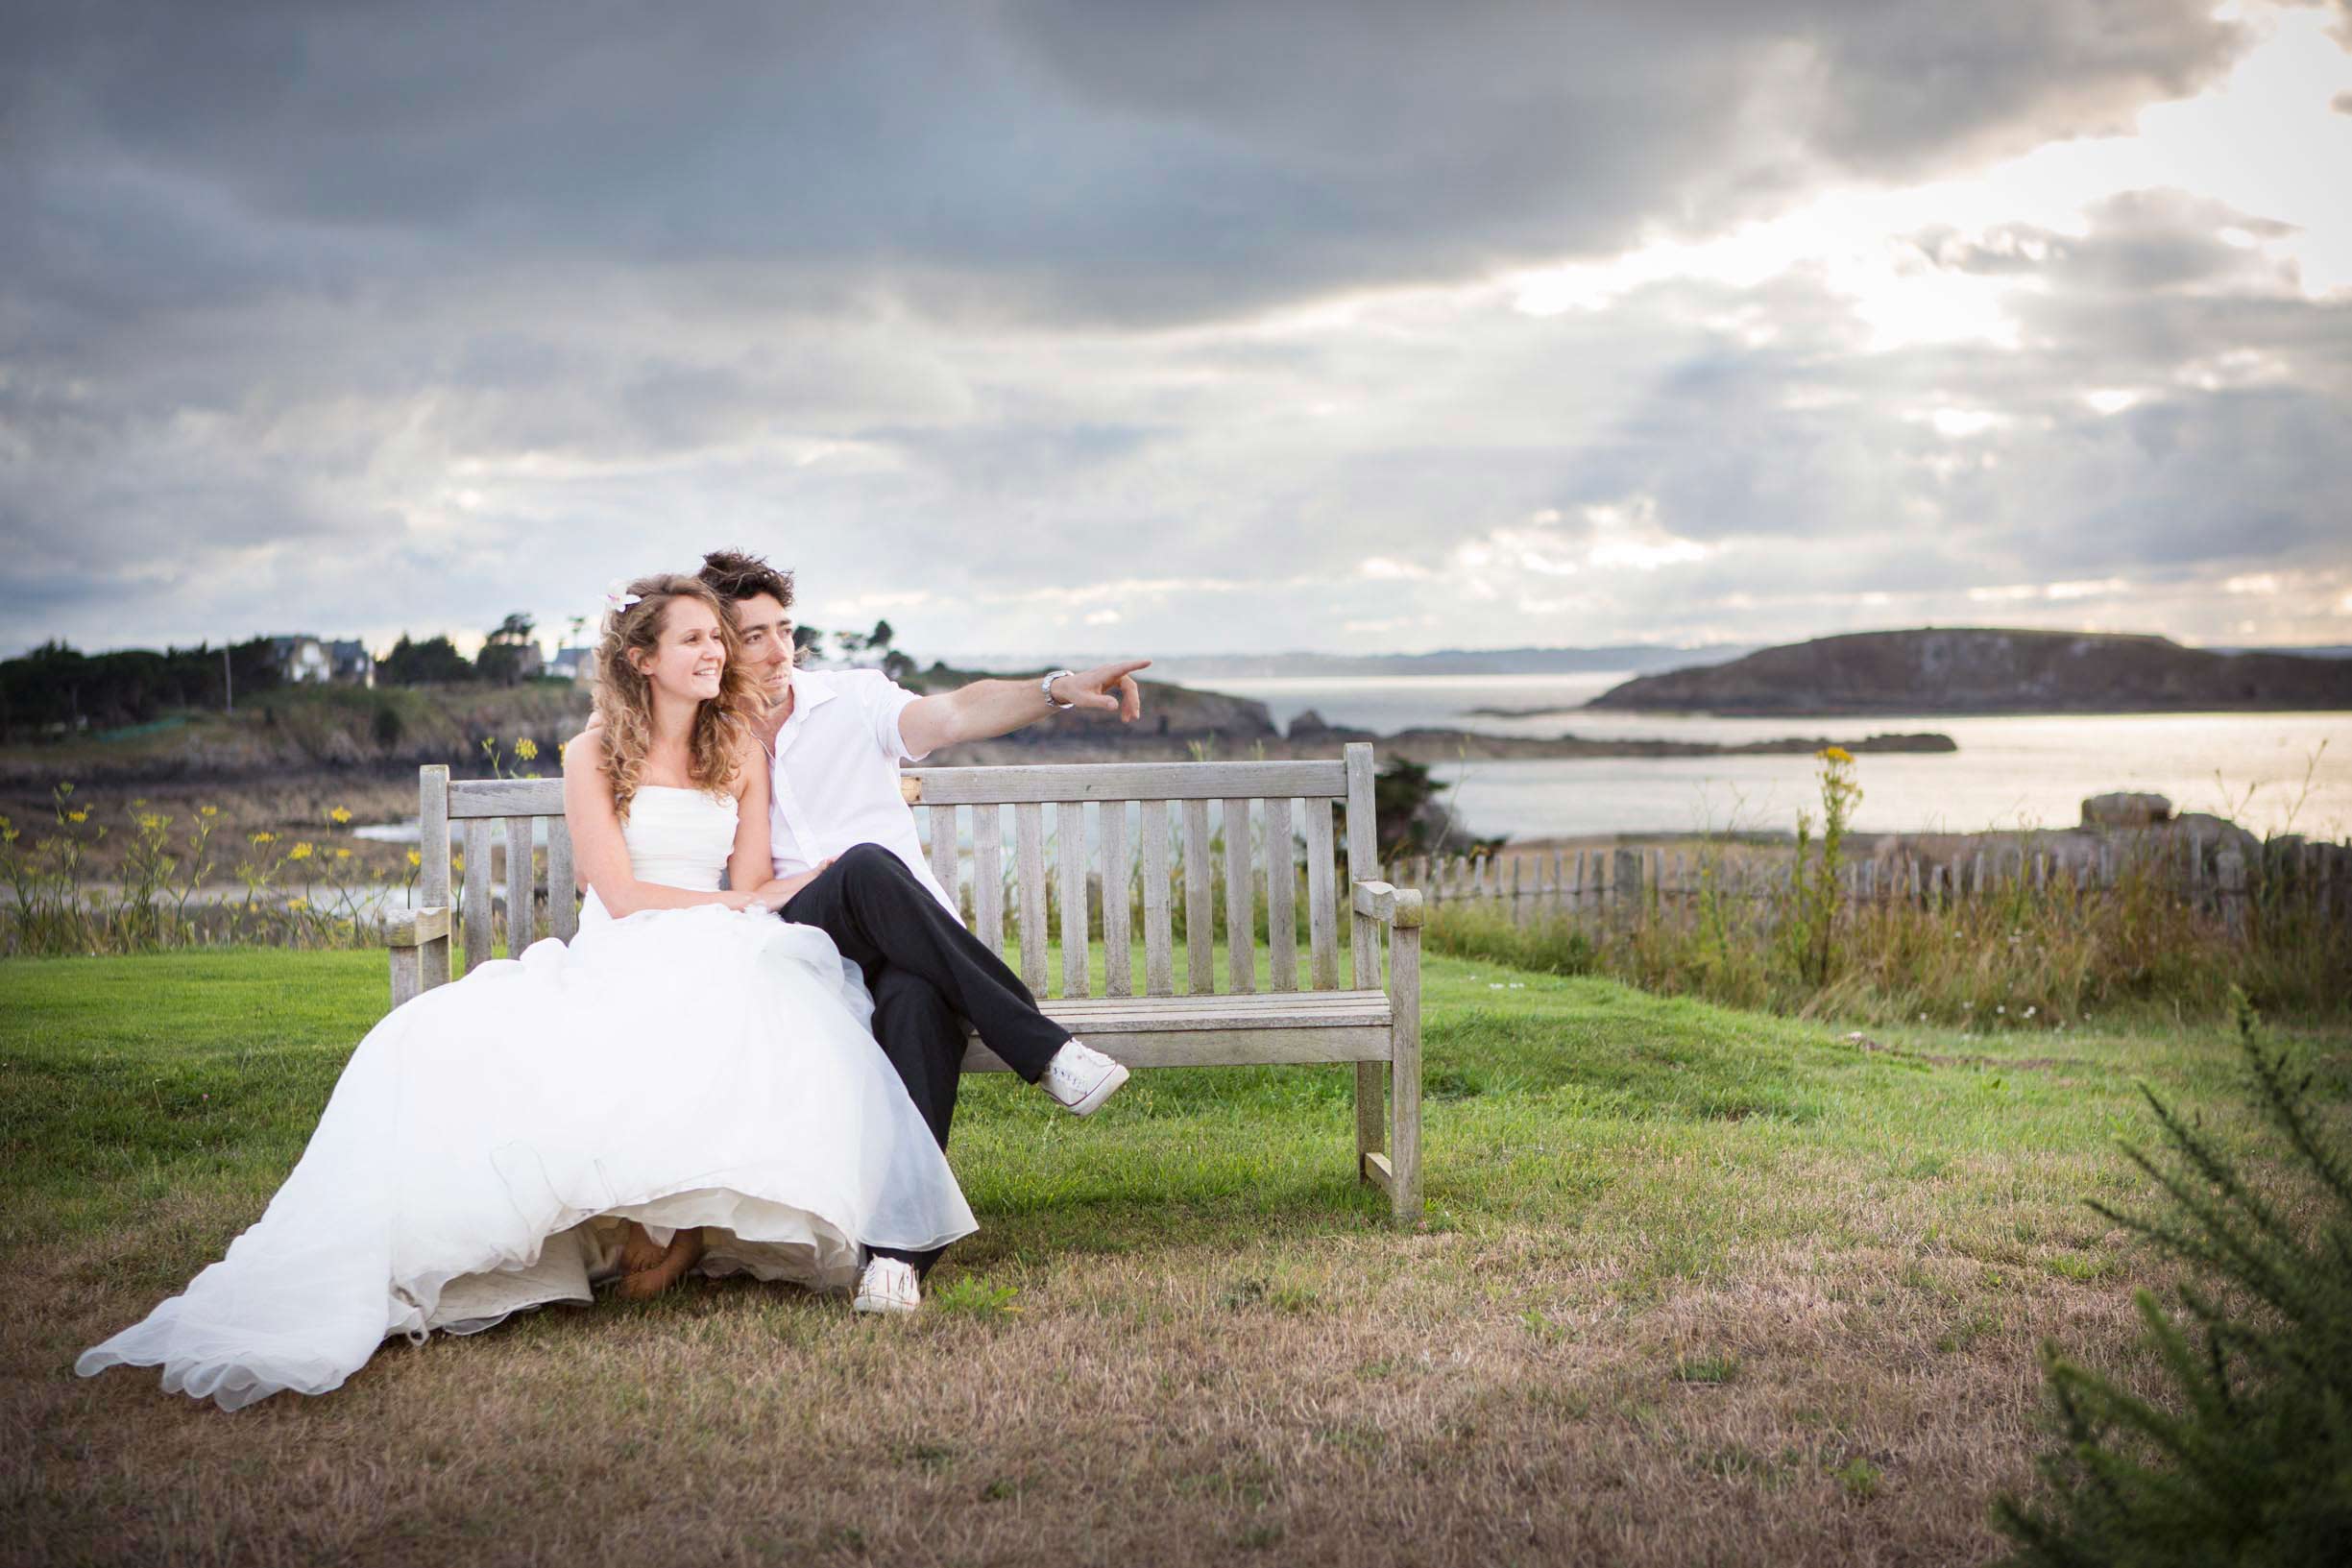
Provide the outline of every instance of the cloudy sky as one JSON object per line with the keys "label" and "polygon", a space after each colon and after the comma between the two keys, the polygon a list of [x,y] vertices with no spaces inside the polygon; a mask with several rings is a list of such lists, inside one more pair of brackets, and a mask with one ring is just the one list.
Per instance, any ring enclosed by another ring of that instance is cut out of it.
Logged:
{"label": "cloudy sky", "polygon": [[1645,0],[1639,4],[1019,1],[828,5],[77,0],[0,15],[0,653],[58,636],[93,649],[303,629],[331,636],[479,632],[518,607],[558,633],[610,580],[735,543],[799,568],[805,619],[831,627],[888,616],[910,650],[1354,650],[1778,639],[1933,621],[2158,630],[2195,642],[2352,642],[2352,8],[2189,0]]}

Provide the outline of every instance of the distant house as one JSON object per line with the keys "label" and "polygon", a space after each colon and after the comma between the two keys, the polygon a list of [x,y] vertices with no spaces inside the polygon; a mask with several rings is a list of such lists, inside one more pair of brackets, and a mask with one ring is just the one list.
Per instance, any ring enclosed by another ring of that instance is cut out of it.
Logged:
{"label": "distant house", "polygon": [[375,686],[375,663],[362,642],[354,640],[327,641],[305,633],[269,637],[272,660],[282,682],[290,685],[337,683]]}
{"label": "distant house", "polygon": [[583,683],[593,681],[594,671],[594,651],[593,647],[570,646],[558,648],[546,666],[546,674]]}
{"label": "distant house", "polygon": [[269,640],[273,662],[282,682],[291,685],[327,683],[333,674],[332,660],[326,644],[317,637],[304,634],[272,636]]}
{"label": "distant house", "polygon": [[375,662],[363,643],[356,640],[339,640],[328,644],[327,650],[331,666],[331,677],[336,683],[374,688],[376,682]]}

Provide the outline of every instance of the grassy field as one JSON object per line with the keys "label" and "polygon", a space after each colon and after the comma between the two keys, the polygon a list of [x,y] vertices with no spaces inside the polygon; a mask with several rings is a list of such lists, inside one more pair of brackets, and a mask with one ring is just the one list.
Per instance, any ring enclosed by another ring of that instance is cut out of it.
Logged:
{"label": "grassy field", "polygon": [[[160,1394],[151,1371],[74,1379],[72,1357],[170,1294],[254,1218],[297,1154],[346,1054],[384,1005],[381,954],[244,952],[0,963],[0,1248],[13,1288],[0,1332],[0,1560],[56,1562],[761,1561],[1952,1562],[1994,1556],[1988,1500],[2028,1479],[2044,1337],[2101,1360],[2127,1356],[2130,1288],[2163,1274],[2081,1204],[2141,1191],[2115,1141],[2148,1131],[2131,1084],[2143,1078],[2237,1142],[2251,1128],[2222,1029],[1961,1033],[1794,1023],[1459,959],[1426,970],[1428,1224],[1402,1235],[1352,1177],[1346,1070],[1223,1070],[1148,1073],[1083,1123],[1001,1076],[967,1087],[954,1156],[983,1228],[935,1271],[925,1314],[909,1322],[858,1321],[841,1300],[741,1281],[699,1282],[649,1306],[546,1311],[473,1339],[389,1345],[341,1392],[229,1414]],[[2285,1036],[2340,1110],[2352,1095],[2352,1035],[2311,1028]]]}

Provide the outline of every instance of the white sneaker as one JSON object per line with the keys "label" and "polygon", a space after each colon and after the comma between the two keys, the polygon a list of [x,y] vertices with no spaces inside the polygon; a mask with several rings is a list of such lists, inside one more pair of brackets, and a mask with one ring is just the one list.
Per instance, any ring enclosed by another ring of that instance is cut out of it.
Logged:
{"label": "white sneaker", "polygon": [[1129,1077],[1129,1069],[1074,1038],[1056,1051],[1039,1084],[1048,1095],[1075,1115],[1087,1116],[1099,1107]]}
{"label": "white sneaker", "polygon": [[915,1313],[921,1304],[918,1278],[913,1267],[903,1260],[882,1257],[871,1258],[861,1273],[852,1309],[859,1314],[904,1315]]}

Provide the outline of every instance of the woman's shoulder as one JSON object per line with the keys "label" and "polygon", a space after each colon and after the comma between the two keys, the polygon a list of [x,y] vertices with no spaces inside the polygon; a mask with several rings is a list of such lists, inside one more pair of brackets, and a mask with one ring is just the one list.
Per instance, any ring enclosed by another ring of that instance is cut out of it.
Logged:
{"label": "woman's shoulder", "polygon": [[733,755],[734,771],[731,793],[740,800],[752,786],[755,779],[764,785],[771,760],[769,755],[756,734],[744,733],[736,744]]}
{"label": "woman's shoulder", "polygon": [[594,768],[602,763],[606,733],[600,723],[593,723],[563,745],[562,755],[563,764],[567,772],[570,772],[575,763],[586,768]]}

